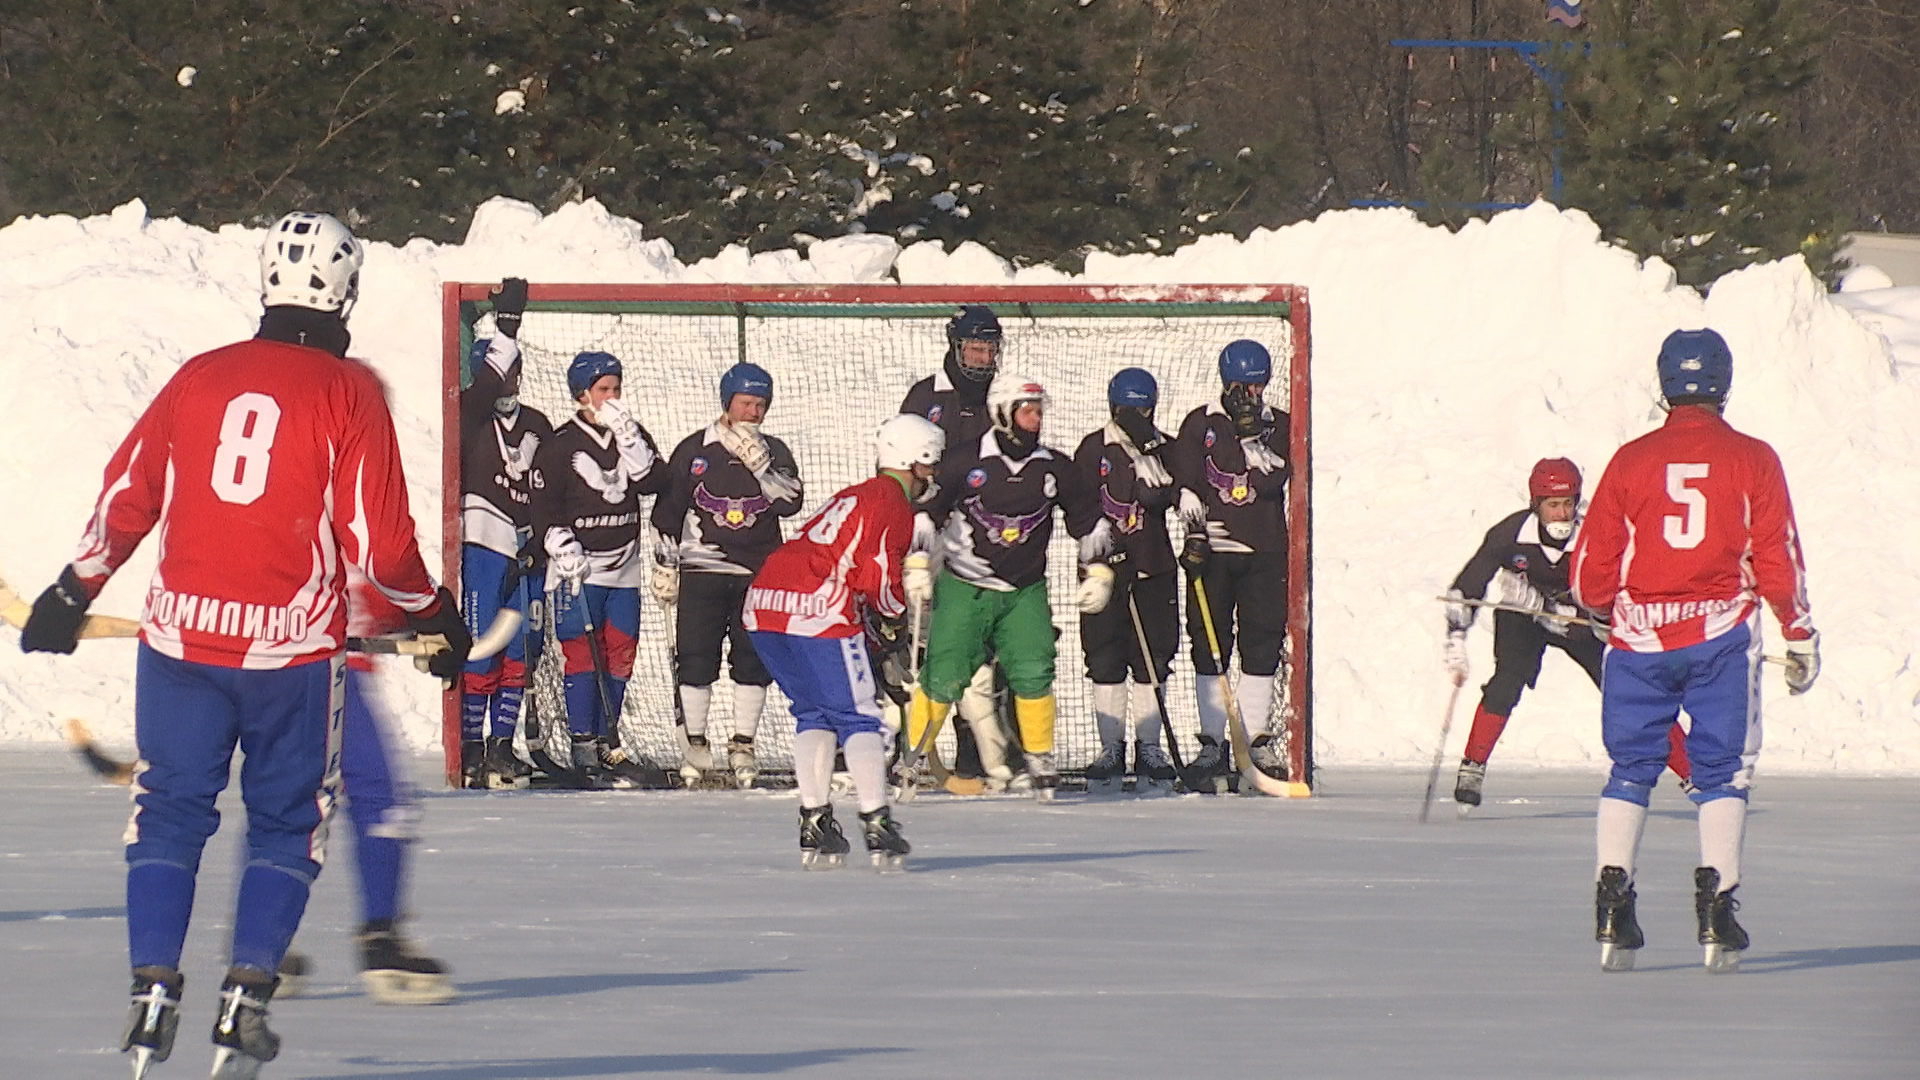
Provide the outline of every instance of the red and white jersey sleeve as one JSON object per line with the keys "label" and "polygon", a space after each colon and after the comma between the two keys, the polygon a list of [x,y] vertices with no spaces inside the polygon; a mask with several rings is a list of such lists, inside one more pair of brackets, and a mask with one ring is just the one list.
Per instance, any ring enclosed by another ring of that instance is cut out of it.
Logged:
{"label": "red and white jersey sleeve", "polygon": [[1813,634],[1801,547],[1780,459],[1766,442],[1736,432],[1717,414],[1701,406],[1676,408],[1662,428],[1621,447],[1603,474],[1577,538],[1571,565],[1572,586],[1587,609],[1612,612],[1611,645],[1634,652],[1668,651],[1711,640],[1756,617],[1761,599],[1772,607],[1790,641]]}
{"label": "red and white jersey sleeve", "polygon": [[373,589],[404,612],[423,612],[435,603],[435,587],[417,548],[392,421],[378,379],[363,365],[311,348],[255,339],[200,355],[183,365],[140,419],[107,467],[104,488],[75,558],[76,571],[95,594],[149,532],[156,533],[158,563],[141,616],[143,641],[167,656],[224,667],[279,668],[328,656],[342,648],[346,634],[345,566],[358,566]]}
{"label": "red and white jersey sleeve", "polygon": [[907,610],[901,570],[913,533],[913,510],[900,484],[884,474],[839,492],[768,558],[746,594],[743,618],[744,628],[812,638],[846,638],[862,632],[861,609],[870,609],[887,618],[898,618]]}

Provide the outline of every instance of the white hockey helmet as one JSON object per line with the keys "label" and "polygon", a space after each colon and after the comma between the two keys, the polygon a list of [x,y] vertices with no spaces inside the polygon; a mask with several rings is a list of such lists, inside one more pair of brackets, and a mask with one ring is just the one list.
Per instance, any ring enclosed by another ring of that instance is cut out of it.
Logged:
{"label": "white hockey helmet", "polygon": [[285,215],[270,227],[260,255],[264,306],[290,305],[326,312],[338,312],[344,320],[357,297],[359,272],[365,255],[362,246],[341,222],[327,214],[298,211]]}
{"label": "white hockey helmet", "polygon": [[943,429],[921,416],[909,414],[892,416],[881,424],[876,434],[876,465],[882,469],[910,470],[914,465],[936,466],[945,448],[946,436]]}
{"label": "white hockey helmet", "polygon": [[1048,407],[1050,399],[1044,387],[1037,379],[1018,373],[1002,373],[996,377],[988,393],[987,403],[990,420],[995,429],[1010,433],[1016,431],[1013,419],[1014,413],[1021,404],[1035,402],[1044,410]]}

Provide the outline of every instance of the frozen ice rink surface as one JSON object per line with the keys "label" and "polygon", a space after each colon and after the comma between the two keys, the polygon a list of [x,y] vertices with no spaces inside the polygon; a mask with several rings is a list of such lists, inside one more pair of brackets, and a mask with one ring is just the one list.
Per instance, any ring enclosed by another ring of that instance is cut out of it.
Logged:
{"label": "frozen ice rink surface", "polygon": [[[503,1080],[667,1075],[922,1076],[1614,1077],[1619,1075],[1826,1078],[1920,1076],[1920,786],[1909,780],[1761,779],[1749,832],[1741,916],[1754,941],[1737,976],[1713,977],[1700,970],[1689,897],[1697,850],[1691,808],[1668,786],[1657,793],[1640,867],[1641,920],[1650,940],[1634,973],[1602,975],[1591,936],[1593,775],[1502,772],[1495,761],[1484,808],[1464,822],[1442,804],[1430,825],[1415,822],[1425,772],[1333,772],[1311,802],[1200,798],[1056,802],[922,798],[900,814],[917,853],[906,876],[798,869],[792,795],[784,793],[436,794],[429,798],[413,893],[414,932],[453,967],[464,997],[444,1008],[382,1008],[359,994],[347,935],[357,919],[348,838],[336,842],[298,943],[319,965],[310,993],[273,1009],[286,1046],[266,1077]],[[125,1077],[128,1067],[114,1047],[124,1010],[123,790],[97,786],[62,752],[0,751],[0,1073],[12,1078]],[[180,1042],[155,1078],[204,1076],[242,818],[232,800],[203,869]]]}

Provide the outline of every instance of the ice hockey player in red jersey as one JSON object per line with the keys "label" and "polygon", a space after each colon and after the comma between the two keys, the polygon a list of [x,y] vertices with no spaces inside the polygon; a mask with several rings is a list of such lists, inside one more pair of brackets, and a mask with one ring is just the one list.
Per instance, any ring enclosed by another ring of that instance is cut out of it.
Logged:
{"label": "ice hockey player in red jersey", "polygon": [[37,601],[21,642],[26,651],[71,652],[89,603],[148,533],[158,531],[159,558],[141,617],[135,708],[139,763],[127,847],[127,920],[134,998],[121,1046],[134,1054],[135,1076],[171,1052],[183,984],[179,969],[202,849],[219,824],[215,807],[236,745],[241,751],[247,856],[236,901],[228,968],[214,1028],[215,1076],[246,1075],[277,1055],[280,1040],[265,1023],[280,964],[322,864],[328,819],[337,796],[347,615],[346,566],[353,566],[421,632],[444,634],[453,647],[432,665],[441,678],[456,679],[471,642],[451,594],[431,579],[418,551],[393,426],[379,383],[364,366],[346,359],[348,314],[357,295],[362,248],[343,225],[327,215],[296,212],[270,226],[262,256],[264,314],[257,337],[193,357],[162,388],[107,466],[104,489],[73,562]]}
{"label": "ice hockey player in red jersey", "polygon": [[1692,719],[1686,740],[1698,817],[1701,864],[1693,874],[1698,937],[1710,972],[1734,971],[1749,938],[1734,916],[1748,801],[1761,740],[1762,602],[1774,610],[1786,642],[1788,688],[1795,695],[1810,689],[1821,667],[1797,528],[1780,459],[1767,443],[1734,430],[1722,417],[1731,381],[1732,356],[1725,341],[1713,330],[1675,331],[1664,341],[1656,364],[1668,416],[1663,426],[1617,450],[1598,486],[1572,556],[1571,581],[1580,604],[1612,622],[1602,681],[1602,735],[1613,765],[1597,813],[1596,930],[1604,970],[1629,970],[1644,938],[1635,913],[1634,865],[1652,791],[1665,761],[1668,735],[1683,707]]}
{"label": "ice hockey player in red jersey", "polygon": [[[1602,641],[1585,627],[1566,620],[1581,613],[1568,589],[1567,558],[1577,526],[1583,477],[1574,462],[1563,457],[1537,461],[1529,474],[1529,505],[1494,524],[1448,591],[1446,663],[1455,686],[1463,684],[1469,672],[1465,640],[1478,608],[1465,602],[1485,600],[1491,587],[1498,603],[1525,611],[1497,610],[1493,613],[1495,671],[1483,687],[1457,777],[1455,799],[1463,813],[1480,804],[1487,763],[1523,691],[1536,684],[1547,647],[1555,647],[1579,664],[1598,688],[1601,677]],[[1689,776],[1682,731],[1676,726],[1672,733],[1669,765],[1684,782]]]}
{"label": "ice hockey player in red jersey", "polygon": [[926,494],[945,445],[944,432],[924,418],[902,414],[883,422],[876,436],[876,477],[838,492],[764,563],[746,594],[742,619],[761,658],[791,702],[796,728],[793,749],[800,800],[800,845],[803,867],[822,868],[840,865],[850,847],[834,817],[829,797],[836,747],[841,749],[855,785],[867,850],[877,869],[900,869],[910,849],[889,812],[881,712],[864,627],[878,624],[889,628],[878,637],[882,647],[909,647],[899,630],[907,611],[901,571],[914,529],[914,503]]}

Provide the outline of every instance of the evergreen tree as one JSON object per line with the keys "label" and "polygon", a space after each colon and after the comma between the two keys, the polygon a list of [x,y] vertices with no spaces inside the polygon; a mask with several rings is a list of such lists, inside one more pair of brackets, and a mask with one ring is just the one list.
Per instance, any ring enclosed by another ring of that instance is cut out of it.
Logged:
{"label": "evergreen tree", "polygon": [[1844,225],[1822,166],[1782,121],[1792,95],[1813,80],[1820,61],[1821,32],[1812,15],[1812,0],[1605,0],[1587,5],[1590,44],[1563,49],[1553,60],[1567,78],[1563,152],[1568,204],[1585,209],[1609,236],[1642,256],[1660,255],[1689,284],[1705,284],[1738,267],[1802,252],[1816,273],[1829,273]]}

